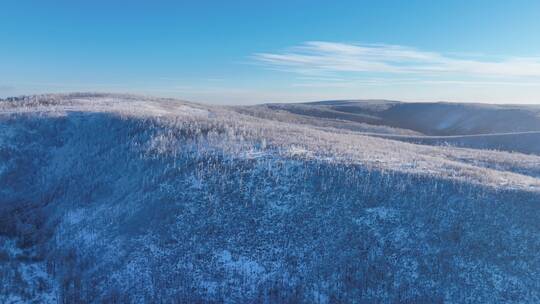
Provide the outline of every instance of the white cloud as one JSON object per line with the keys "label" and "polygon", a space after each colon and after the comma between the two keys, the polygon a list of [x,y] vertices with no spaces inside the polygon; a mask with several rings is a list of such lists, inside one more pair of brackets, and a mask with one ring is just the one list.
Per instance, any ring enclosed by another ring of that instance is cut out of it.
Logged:
{"label": "white cloud", "polygon": [[477,56],[471,59],[464,56],[450,55],[420,50],[411,47],[392,45],[352,44],[317,41],[311,41],[282,52],[274,53],[258,53],[254,55],[256,61],[274,69],[283,70],[304,75],[328,75],[349,73],[358,74],[366,73],[398,76],[411,75],[424,78],[443,77],[452,77],[460,80],[473,77],[478,79],[495,78],[529,78],[540,78],[540,57],[509,57],[496,60]]}

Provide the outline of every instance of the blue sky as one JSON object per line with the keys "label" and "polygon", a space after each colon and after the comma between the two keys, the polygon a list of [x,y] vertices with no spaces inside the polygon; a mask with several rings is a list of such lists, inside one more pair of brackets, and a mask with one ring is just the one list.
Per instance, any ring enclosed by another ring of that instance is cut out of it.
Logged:
{"label": "blue sky", "polygon": [[53,92],[86,91],[127,92],[176,97],[200,102],[235,104],[333,99],[381,98],[414,101],[460,101],[506,103],[540,103],[540,0],[433,1],[137,1],[47,1],[1,0],[0,5],[0,96]]}

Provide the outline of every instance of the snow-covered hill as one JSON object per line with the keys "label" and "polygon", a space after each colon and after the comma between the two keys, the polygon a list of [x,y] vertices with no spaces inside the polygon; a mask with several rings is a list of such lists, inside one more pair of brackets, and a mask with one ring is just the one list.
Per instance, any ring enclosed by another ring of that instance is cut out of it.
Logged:
{"label": "snow-covered hill", "polygon": [[[251,302],[282,303],[334,303],[338,302],[383,303],[536,303],[540,301],[540,211],[540,156],[502,151],[423,145],[367,135],[371,133],[416,136],[426,132],[405,126],[341,119],[323,119],[268,107],[216,107],[168,99],[112,94],[74,94],[34,96],[0,101],[0,302],[134,303]],[[388,107],[374,103],[370,107]]]}
{"label": "snow-covered hill", "polygon": [[343,100],[288,104],[269,104],[255,107],[265,107],[269,109],[283,111],[299,115],[330,119],[337,119],[343,121],[362,122],[377,125],[391,126],[397,128],[412,130],[428,135],[438,136],[453,135],[464,135],[540,131],[540,106],[526,105],[499,105],[464,103],[447,103],[443,102],[427,103],[404,103],[396,101],[376,100]]}
{"label": "snow-covered hill", "polygon": [[378,100],[340,100],[305,103],[287,104],[270,104],[236,108],[239,112],[259,117],[271,118],[277,120],[350,130],[368,135],[387,138],[427,145],[448,145],[478,149],[486,149],[535,154],[540,154],[540,106],[526,105],[500,105],[445,103],[404,103],[396,101]]}

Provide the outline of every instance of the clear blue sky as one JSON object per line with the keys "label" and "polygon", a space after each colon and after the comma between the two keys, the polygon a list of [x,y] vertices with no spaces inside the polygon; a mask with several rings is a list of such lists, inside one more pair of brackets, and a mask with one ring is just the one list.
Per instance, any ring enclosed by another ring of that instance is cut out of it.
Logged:
{"label": "clear blue sky", "polygon": [[52,92],[86,91],[128,92],[177,97],[202,102],[235,104],[351,98],[380,98],[425,101],[437,100],[521,103],[540,103],[540,0],[432,1],[140,1],[47,1],[1,0],[0,5],[0,96]]}

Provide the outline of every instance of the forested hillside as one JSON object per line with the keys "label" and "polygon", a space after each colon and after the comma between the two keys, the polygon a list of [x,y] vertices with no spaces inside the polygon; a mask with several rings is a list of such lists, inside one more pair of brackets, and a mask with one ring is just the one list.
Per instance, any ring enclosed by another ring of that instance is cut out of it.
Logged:
{"label": "forested hillside", "polygon": [[271,107],[223,107],[202,105],[170,99],[108,94],[72,94],[20,97],[0,101],[0,303],[252,303],[540,303],[540,157],[536,154],[435,145],[386,138],[381,136],[418,137],[429,132],[403,124],[385,124],[372,121],[336,118],[326,120]]}

